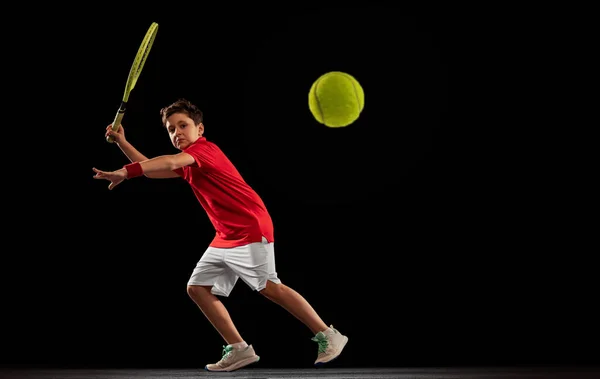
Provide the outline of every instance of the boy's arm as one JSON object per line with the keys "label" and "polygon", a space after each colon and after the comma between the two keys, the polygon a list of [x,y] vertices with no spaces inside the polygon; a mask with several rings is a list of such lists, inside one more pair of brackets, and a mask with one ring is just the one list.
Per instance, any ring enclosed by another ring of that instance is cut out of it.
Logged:
{"label": "boy's arm", "polygon": [[151,178],[156,177],[157,173],[170,172],[188,165],[195,165],[196,163],[195,159],[190,154],[183,152],[172,155],[164,155],[130,164],[129,169],[125,167],[121,169],[125,173],[125,177],[128,179],[139,176],[144,175]]}
{"label": "boy's arm", "polygon": [[[131,162],[137,162],[146,161],[149,159],[140,152],[132,145],[127,141],[122,141],[117,144],[121,150],[127,157]],[[171,170],[161,170],[163,171],[144,172],[144,175],[149,178],[171,178],[180,177],[178,174]]]}

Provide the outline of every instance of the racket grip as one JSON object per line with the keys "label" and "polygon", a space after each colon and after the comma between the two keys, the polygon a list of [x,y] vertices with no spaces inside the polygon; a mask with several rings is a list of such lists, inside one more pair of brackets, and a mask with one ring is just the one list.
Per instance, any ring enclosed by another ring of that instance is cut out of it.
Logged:
{"label": "racket grip", "polygon": [[[113,131],[117,131],[123,118],[125,111],[126,107],[126,103],[122,102],[116,115],[112,124],[111,128]],[[107,136],[106,140],[108,141],[106,142],[113,143],[115,139],[111,136]]]}

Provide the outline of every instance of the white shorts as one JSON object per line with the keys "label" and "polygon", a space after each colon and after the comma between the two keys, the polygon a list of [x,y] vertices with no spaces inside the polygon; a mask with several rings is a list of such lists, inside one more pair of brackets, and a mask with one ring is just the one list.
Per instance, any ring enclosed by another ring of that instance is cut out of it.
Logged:
{"label": "white shorts", "polygon": [[260,291],[264,289],[268,280],[278,284],[282,282],[277,278],[274,253],[274,243],[270,243],[263,237],[263,241],[233,248],[222,248],[208,247],[196,266],[189,280],[188,285],[212,286],[211,292],[215,295],[227,297],[231,292],[239,277],[253,290]]}

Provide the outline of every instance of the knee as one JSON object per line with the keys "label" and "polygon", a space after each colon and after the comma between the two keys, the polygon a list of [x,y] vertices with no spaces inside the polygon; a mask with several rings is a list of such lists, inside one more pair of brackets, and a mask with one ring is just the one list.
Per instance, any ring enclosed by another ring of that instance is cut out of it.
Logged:
{"label": "knee", "polygon": [[200,297],[207,293],[210,293],[212,287],[208,286],[188,285],[187,288],[187,292],[189,296],[193,299]]}
{"label": "knee", "polygon": [[259,292],[264,296],[271,299],[276,299],[280,298],[284,290],[285,290],[283,284],[277,284],[268,280],[267,281],[265,288]]}

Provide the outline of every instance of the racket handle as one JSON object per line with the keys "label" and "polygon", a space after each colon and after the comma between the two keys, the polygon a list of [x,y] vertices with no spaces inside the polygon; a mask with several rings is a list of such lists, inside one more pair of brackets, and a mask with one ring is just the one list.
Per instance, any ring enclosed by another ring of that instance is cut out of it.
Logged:
{"label": "racket handle", "polygon": [[[111,129],[116,132],[118,129],[123,118],[125,111],[126,107],[126,103],[122,102],[116,115],[112,124]],[[112,143],[114,142],[114,138],[111,136],[107,136],[107,139],[106,137],[107,142]]]}

